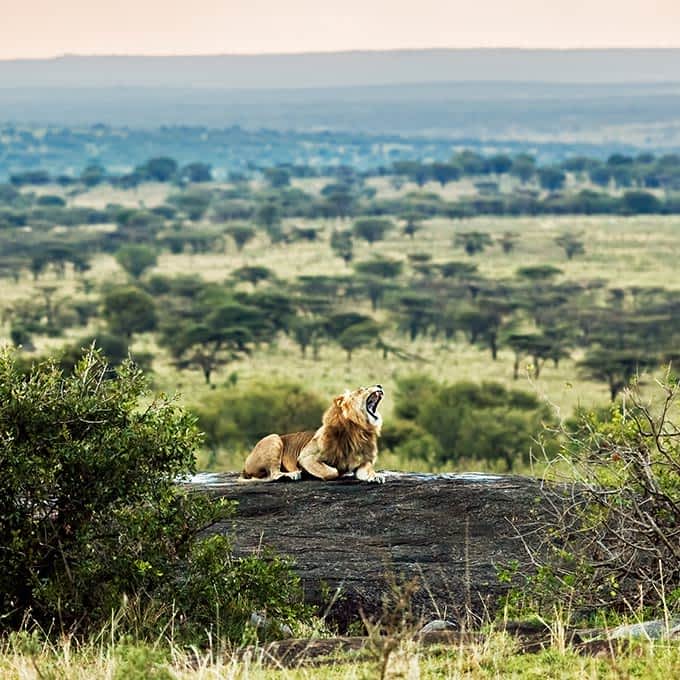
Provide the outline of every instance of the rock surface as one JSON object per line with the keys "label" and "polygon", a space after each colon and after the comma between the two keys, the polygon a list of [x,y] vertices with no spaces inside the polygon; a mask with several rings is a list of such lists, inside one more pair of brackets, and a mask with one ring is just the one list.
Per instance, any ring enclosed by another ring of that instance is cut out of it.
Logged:
{"label": "rock surface", "polygon": [[508,586],[498,580],[498,571],[515,561],[525,564],[528,556],[518,530],[531,542],[532,510],[541,506],[542,490],[540,481],[520,476],[475,474],[450,474],[436,475],[388,473],[385,485],[361,483],[350,478],[332,482],[313,481],[265,483],[237,483],[235,474],[199,474],[190,481],[190,488],[239,501],[235,518],[210,529],[231,536],[236,554],[246,554],[265,546],[294,559],[309,601],[327,604],[334,592],[339,594],[331,608],[330,617],[342,627],[362,612],[369,616],[379,616],[390,575],[401,581],[417,577],[420,587],[413,599],[414,612],[425,619],[440,618],[461,622],[469,613],[482,617],[495,607]]}

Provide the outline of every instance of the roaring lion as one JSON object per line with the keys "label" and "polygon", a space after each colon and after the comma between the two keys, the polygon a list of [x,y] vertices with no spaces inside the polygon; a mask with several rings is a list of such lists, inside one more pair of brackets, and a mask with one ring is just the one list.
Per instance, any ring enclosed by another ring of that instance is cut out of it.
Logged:
{"label": "roaring lion", "polygon": [[315,477],[325,480],[332,480],[352,471],[360,481],[383,483],[385,477],[375,472],[374,465],[377,455],[377,441],[382,425],[382,418],[377,409],[384,395],[381,384],[370,387],[362,387],[337,396],[324,414],[319,430],[280,435],[270,434],[259,441],[248,456],[240,479],[252,481],[273,481],[286,477],[293,480],[300,480],[303,470]]}

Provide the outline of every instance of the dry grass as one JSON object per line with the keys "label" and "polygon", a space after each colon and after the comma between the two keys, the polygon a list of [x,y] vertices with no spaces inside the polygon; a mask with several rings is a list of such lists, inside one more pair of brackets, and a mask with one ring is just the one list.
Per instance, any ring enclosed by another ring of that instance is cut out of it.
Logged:
{"label": "dry grass", "polygon": [[[0,643],[0,676],[5,680],[40,680],[44,678],[76,680],[173,680],[308,680],[322,678],[349,680],[367,680],[380,677],[380,662],[369,654],[346,654],[323,660],[320,665],[299,665],[289,668],[270,663],[263,666],[257,653],[232,655],[209,649],[181,649],[167,643],[151,644],[92,643],[79,648],[72,640],[65,638],[55,643],[42,643],[18,636]],[[390,665],[384,677],[388,680],[433,680],[442,678],[480,680],[495,678],[571,678],[596,680],[630,678],[649,680],[665,680],[676,677],[680,662],[680,642],[648,642],[622,646],[614,645],[595,656],[582,655],[569,646],[551,645],[538,653],[519,654],[515,639],[500,630],[458,646],[441,646],[422,649],[411,647],[405,650],[403,663]]]}

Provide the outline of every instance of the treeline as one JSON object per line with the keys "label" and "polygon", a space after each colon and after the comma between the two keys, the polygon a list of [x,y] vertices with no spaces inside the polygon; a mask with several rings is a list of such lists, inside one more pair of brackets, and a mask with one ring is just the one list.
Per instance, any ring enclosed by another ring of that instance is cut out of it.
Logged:
{"label": "treeline", "polygon": [[[642,153],[636,156],[615,153],[605,160],[584,156],[571,156],[556,164],[539,164],[534,156],[526,153],[512,155],[501,153],[488,156],[469,150],[455,152],[447,161],[424,162],[416,160],[396,160],[389,164],[363,170],[358,173],[363,179],[378,176],[392,176],[411,181],[422,187],[429,182],[438,182],[442,187],[464,177],[499,179],[505,175],[513,176],[523,184],[535,183],[542,189],[553,192],[563,189],[570,174],[580,181],[588,181],[601,188],[638,188],[680,190],[680,154],[670,154],[658,156],[651,153]],[[189,183],[213,181],[212,165],[204,162],[193,162],[181,165],[173,158],[166,156],[152,157],[127,174],[110,174],[99,164],[90,164],[78,175],[51,175],[45,170],[30,170],[11,174],[9,180],[13,186],[44,185],[52,182],[66,186],[80,183],[88,187],[104,182],[125,188],[134,187],[145,181]],[[287,186],[292,178],[329,176],[355,173],[351,166],[279,163],[270,165],[251,165],[247,170],[229,173],[232,180],[247,179],[262,175],[275,187]],[[498,185],[488,181],[480,185],[481,190],[488,192],[498,191]]]}
{"label": "treeline", "polygon": [[[52,177],[72,177],[72,168],[82,168],[92,163],[121,173],[142,164],[150,157],[172,157],[182,166],[198,159],[215,167],[222,179],[230,172],[250,172],[258,168],[295,164],[311,167],[325,175],[326,169],[342,165],[352,166],[362,171],[389,167],[394,161],[426,159],[448,162],[455,147],[477,150],[494,148],[514,156],[527,148],[524,141],[503,140],[496,142],[468,137],[459,139],[365,133],[361,132],[245,129],[236,125],[221,129],[201,126],[165,126],[155,129],[138,129],[101,125],[64,127],[0,124],[0,178],[30,170],[49,170]],[[570,142],[533,142],[532,147],[541,159],[560,159],[578,154],[588,155],[633,149],[619,144],[604,147]]]}

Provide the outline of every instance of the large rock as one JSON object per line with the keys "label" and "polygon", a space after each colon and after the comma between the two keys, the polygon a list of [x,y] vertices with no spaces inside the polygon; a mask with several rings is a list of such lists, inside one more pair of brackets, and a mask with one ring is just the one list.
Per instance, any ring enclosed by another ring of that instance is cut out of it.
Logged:
{"label": "large rock", "polygon": [[421,586],[413,599],[414,611],[426,618],[461,619],[469,614],[483,617],[496,606],[508,586],[499,580],[497,573],[515,561],[522,565],[528,561],[524,541],[531,541],[532,510],[540,507],[542,493],[540,481],[526,477],[477,474],[451,474],[433,475],[388,473],[385,485],[362,483],[349,479],[332,482],[312,481],[238,484],[235,474],[200,474],[192,480],[191,487],[239,501],[236,518],[211,529],[232,536],[236,554],[245,554],[267,546],[294,559],[309,601],[320,602],[336,591],[340,594],[330,615],[342,626],[362,612],[372,617],[380,614],[383,593],[391,575],[400,580],[418,578]]}

